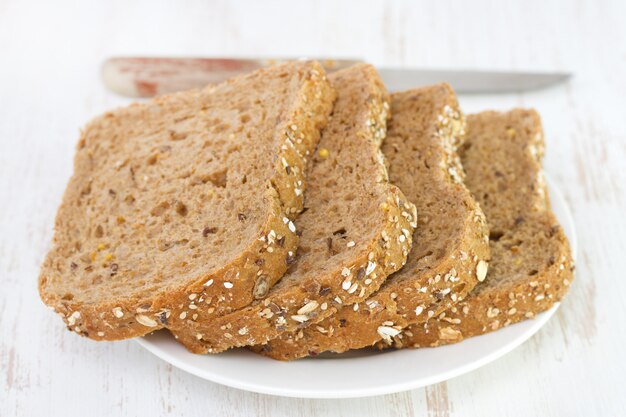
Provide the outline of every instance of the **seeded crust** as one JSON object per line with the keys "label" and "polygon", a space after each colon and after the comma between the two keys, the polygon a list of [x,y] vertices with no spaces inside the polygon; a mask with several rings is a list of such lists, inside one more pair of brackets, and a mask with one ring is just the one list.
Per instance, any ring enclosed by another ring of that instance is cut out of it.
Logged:
{"label": "seeded crust", "polygon": [[330,122],[323,133],[309,176],[309,188],[306,195],[306,210],[296,223],[302,234],[299,251],[289,272],[270,292],[267,298],[241,310],[195,327],[195,333],[177,333],[179,340],[191,351],[197,353],[215,353],[234,347],[263,343],[283,332],[305,328],[321,320],[341,306],[361,301],[378,289],[388,275],[403,266],[412,243],[411,237],[415,223],[415,208],[394,185],[389,184],[383,156],[380,147],[386,133],[386,122],[389,112],[388,95],[376,71],[370,65],[358,65],[329,75],[332,86],[337,90],[337,99]]}
{"label": "seeded crust", "polygon": [[464,174],[456,151],[464,136],[465,120],[459,110],[455,94],[446,83],[392,95],[392,118],[383,150],[389,165],[390,180],[401,188],[417,208],[418,220],[413,237],[415,243],[409,255],[406,266],[387,280],[378,292],[364,302],[341,308],[336,314],[317,324],[306,329],[284,335],[254,350],[276,359],[290,360],[327,351],[338,352],[371,346],[381,340],[385,343],[391,343],[393,335],[399,337],[402,329],[424,317],[432,316],[448,308],[468,293],[485,275],[489,256],[487,227],[483,213],[463,183]]}
{"label": "seeded crust", "polygon": [[573,261],[568,242],[558,222],[551,211],[541,168],[544,145],[540,118],[535,111],[518,109],[507,113],[486,112],[470,116],[468,121],[469,137],[462,155],[462,161],[467,173],[466,183],[483,207],[491,229],[490,238],[492,261],[486,280],[474,289],[468,297],[435,319],[410,327],[401,338],[394,338],[395,347],[416,347],[435,346],[458,342],[466,338],[486,333],[535,316],[563,298],[573,280]]}
{"label": "seeded crust", "polygon": [[[308,155],[313,152],[332,107],[334,94],[318,62],[287,64],[257,71],[215,86],[159,97],[149,102],[118,109],[93,120],[81,134],[74,161],[75,169],[57,214],[53,247],[43,263],[38,285],[42,300],[59,314],[72,331],[97,340],[116,340],[142,335],[164,327],[171,329],[183,328],[188,320],[203,321],[239,308],[263,296],[287,269],[286,261],[299,242],[292,221],[303,208],[304,174]],[[197,308],[208,301],[212,299],[211,308]],[[270,233],[276,234],[271,243],[267,238]]]}

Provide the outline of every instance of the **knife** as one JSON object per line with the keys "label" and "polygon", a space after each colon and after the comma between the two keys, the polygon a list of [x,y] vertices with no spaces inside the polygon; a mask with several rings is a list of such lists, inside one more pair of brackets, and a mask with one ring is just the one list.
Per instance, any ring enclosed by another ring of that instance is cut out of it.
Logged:
{"label": "knife", "polygon": [[[131,97],[146,97],[194,88],[220,82],[232,77],[250,72],[256,69],[285,62],[291,60],[286,58],[269,59],[211,58],[169,58],[147,57],[114,57],[106,60],[102,66],[102,78],[108,88],[121,95]],[[560,72],[509,72],[468,70],[377,68],[389,91],[398,91],[441,82],[449,82],[458,93],[479,94],[510,93],[536,90],[564,82],[570,78],[572,74]],[[353,59],[317,59],[329,73],[363,61]]]}

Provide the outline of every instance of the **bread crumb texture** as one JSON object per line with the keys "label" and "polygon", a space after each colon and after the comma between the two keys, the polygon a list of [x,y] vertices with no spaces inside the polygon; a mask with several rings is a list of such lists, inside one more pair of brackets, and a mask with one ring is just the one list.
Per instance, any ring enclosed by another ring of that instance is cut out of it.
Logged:
{"label": "bread crumb texture", "polygon": [[541,169],[541,160],[544,150],[543,132],[538,114],[532,110],[517,109],[507,113],[487,112],[468,116],[468,139],[461,152],[461,158],[466,171],[466,183],[484,210],[490,227],[491,260],[486,278],[464,299],[448,310],[427,321],[412,326],[394,339],[395,347],[412,347],[435,346],[457,342],[466,338],[486,333],[535,316],[563,298],[573,279],[573,260],[567,239],[551,210]]}
{"label": "bread crumb texture", "polygon": [[265,295],[286,270],[299,242],[294,221],[302,209],[306,180],[305,171],[332,108],[334,94],[319,63],[301,62],[266,68],[215,86],[158,97],[148,102],[114,110],[91,121],[81,133],[74,162],[74,170],[56,217],[54,243],[42,266],[38,289],[44,302],[56,310],[72,331],[99,340],[114,340],[143,335],[161,328],[182,328],[189,322],[202,322],[244,306]]}
{"label": "bread crumb texture", "polygon": [[337,98],[331,119],[324,130],[309,173],[309,187],[305,196],[305,211],[296,222],[296,229],[301,232],[300,246],[291,259],[290,270],[264,299],[233,313],[196,327],[194,332],[178,333],[178,340],[195,353],[219,352],[232,347],[261,344],[286,332],[299,332],[311,327],[345,305],[351,305],[364,300],[380,287],[389,274],[402,268],[411,247],[416,218],[415,208],[397,188],[389,183],[385,161],[380,147],[386,134],[386,125],[389,114],[389,97],[376,71],[370,65],[358,65],[329,75],[331,85],[337,90]]}
{"label": "bread crumb texture", "polygon": [[409,325],[440,313],[464,297],[481,279],[489,255],[485,217],[463,182],[464,174],[457,151],[465,136],[465,119],[460,111],[453,91],[446,83],[392,95],[392,117],[383,150],[388,162],[390,180],[400,187],[417,208],[417,222],[413,236],[414,244],[404,268],[390,277],[379,291],[362,302],[338,309],[337,313],[314,326],[284,335],[262,346],[254,347],[256,351],[276,359],[287,360],[316,355],[326,351],[338,352],[370,346],[380,341],[390,345],[394,339],[402,337],[402,331]]}

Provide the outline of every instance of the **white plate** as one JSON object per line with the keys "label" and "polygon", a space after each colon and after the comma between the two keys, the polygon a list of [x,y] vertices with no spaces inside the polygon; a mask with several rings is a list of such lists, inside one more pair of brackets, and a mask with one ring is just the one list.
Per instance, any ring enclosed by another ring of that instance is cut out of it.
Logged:
{"label": "white plate", "polygon": [[[219,355],[195,355],[190,353],[165,330],[137,340],[140,344],[155,355],[179,368],[202,378],[232,387],[260,393],[292,397],[319,398],[351,398],[387,394],[416,388],[443,381],[471,371],[497,359],[520,345],[540,329],[557,310],[558,304],[532,320],[528,320],[488,334],[468,339],[460,343],[436,348],[377,351],[358,351],[327,357],[310,358],[285,363],[254,354],[244,349],[232,350]],[[552,206],[568,237],[575,255],[577,247],[576,237],[572,217],[564,200],[552,181],[548,181]]]}

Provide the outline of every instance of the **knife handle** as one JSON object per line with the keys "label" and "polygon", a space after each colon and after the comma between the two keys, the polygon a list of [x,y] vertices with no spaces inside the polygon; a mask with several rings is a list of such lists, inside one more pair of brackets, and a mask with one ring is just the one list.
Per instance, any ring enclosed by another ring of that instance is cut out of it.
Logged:
{"label": "knife handle", "polygon": [[[289,59],[248,59],[226,58],[168,58],[146,57],[114,57],[106,60],[102,66],[102,77],[106,86],[118,94],[129,97],[147,97],[189,89],[203,87],[209,84],[218,83],[238,75],[248,73],[262,67],[273,65],[289,61]],[[337,70],[354,64],[361,61],[344,59],[339,60],[323,59],[319,62],[329,71]]]}

